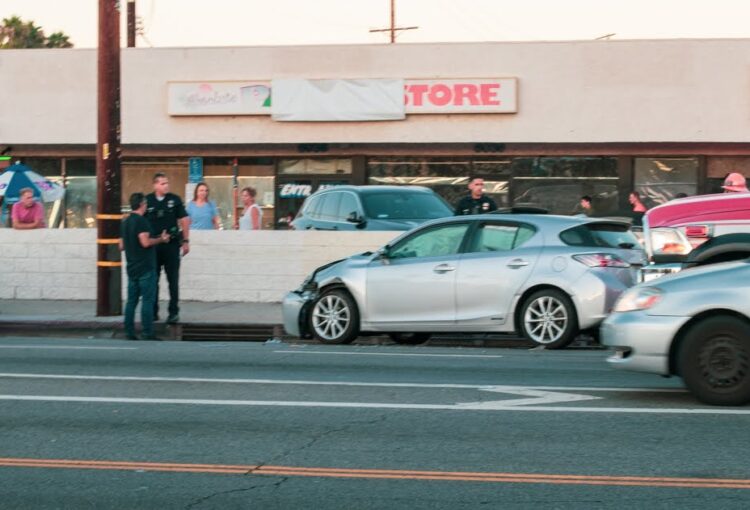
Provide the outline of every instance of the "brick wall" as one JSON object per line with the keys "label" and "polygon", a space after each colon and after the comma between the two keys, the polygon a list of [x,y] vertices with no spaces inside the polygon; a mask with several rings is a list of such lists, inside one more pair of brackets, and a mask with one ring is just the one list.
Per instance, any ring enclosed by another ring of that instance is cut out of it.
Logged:
{"label": "brick wall", "polygon": [[[226,301],[249,302],[278,302],[287,291],[297,287],[304,277],[321,264],[356,253],[378,248],[396,236],[399,232],[313,232],[271,231],[249,232],[227,231],[196,231],[191,233],[191,252],[183,261],[181,269],[181,300],[211,302]],[[15,231],[0,228],[0,299],[43,299],[96,300],[96,231],[91,229]],[[163,276],[160,291],[162,299],[166,298],[166,282]]]}

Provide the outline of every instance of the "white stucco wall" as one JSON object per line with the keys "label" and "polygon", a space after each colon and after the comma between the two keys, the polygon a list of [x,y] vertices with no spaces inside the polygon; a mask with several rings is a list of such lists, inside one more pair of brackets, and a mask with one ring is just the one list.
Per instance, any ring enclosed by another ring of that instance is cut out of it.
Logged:
{"label": "white stucco wall", "polygon": [[[122,142],[128,144],[297,143],[301,142],[380,143],[482,142],[487,141],[545,143],[582,142],[742,142],[750,140],[750,39],[732,40],[684,40],[421,44],[284,47],[163,49],[124,49],[122,53]],[[263,80],[287,78],[420,78],[517,77],[519,93],[517,114],[451,115],[412,115],[403,121],[356,123],[280,123],[265,117],[168,117],[165,93],[168,81]],[[0,53],[0,144],[95,143],[96,50],[5,50]]]}
{"label": "white stucco wall", "polygon": [[[183,260],[181,268],[181,300],[212,302],[279,302],[286,292],[299,286],[304,277],[321,264],[359,252],[376,249],[396,236],[399,232],[317,232],[271,231],[251,232],[229,231],[193,231],[191,235],[191,251]],[[96,231],[92,229],[14,231],[10,229],[0,229],[0,299],[39,299],[96,300]],[[166,281],[162,275],[161,299],[167,299]],[[127,291],[123,279],[123,298]]]}

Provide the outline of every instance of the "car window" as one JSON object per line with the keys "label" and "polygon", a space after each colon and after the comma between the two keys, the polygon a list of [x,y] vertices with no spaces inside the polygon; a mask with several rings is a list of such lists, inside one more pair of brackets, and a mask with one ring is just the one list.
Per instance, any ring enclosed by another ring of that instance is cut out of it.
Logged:
{"label": "car window", "polygon": [[337,219],[339,205],[340,201],[341,193],[335,192],[330,192],[321,196],[321,203],[318,214],[318,219],[326,221],[336,221]]}
{"label": "car window", "polygon": [[308,201],[304,209],[304,215],[310,218],[317,218],[317,209],[320,204],[320,195],[308,197]]}
{"label": "car window", "polygon": [[433,193],[402,191],[385,191],[369,192],[362,195],[363,206],[367,217],[373,219],[435,219],[454,215],[453,211],[442,198]]}
{"label": "car window", "polygon": [[640,244],[637,238],[629,229],[627,225],[600,223],[592,223],[578,226],[567,230],[560,233],[560,239],[565,243],[572,246],[593,247],[620,248],[640,248]]}
{"label": "car window", "polygon": [[432,257],[449,255],[458,253],[462,242],[468,228],[468,223],[460,223],[458,224],[450,224],[421,231],[400,242],[389,251],[389,258],[394,259]]}
{"label": "car window", "polygon": [[358,213],[359,208],[357,200],[354,194],[346,192],[342,192],[344,193],[340,193],[341,197],[339,205],[338,213],[338,217],[339,221],[346,221],[352,213]]}
{"label": "car window", "polygon": [[509,251],[521,245],[529,239],[535,232],[534,228],[524,225],[502,224],[496,223],[484,223],[479,225],[470,248],[468,251],[476,253]]}

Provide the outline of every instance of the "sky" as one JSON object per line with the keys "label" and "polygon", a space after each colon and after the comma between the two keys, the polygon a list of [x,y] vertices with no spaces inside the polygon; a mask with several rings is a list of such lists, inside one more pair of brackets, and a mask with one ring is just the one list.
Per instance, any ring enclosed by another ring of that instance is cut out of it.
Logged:
{"label": "sky", "polygon": [[[475,41],[589,40],[611,35],[611,40],[678,38],[750,38],[750,0],[396,0],[396,21],[398,26],[419,26],[417,30],[404,31],[396,41],[405,43]],[[390,0],[136,0],[137,12],[143,31],[136,42],[139,47],[261,46],[268,45],[359,44],[389,42],[387,33],[369,33],[370,29],[388,27]],[[76,48],[94,48],[97,43],[98,0],[0,0],[0,19],[16,15],[26,20],[32,20],[48,34],[60,30],[68,34]],[[125,41],[126,0],[122,0],[122,36]]]}

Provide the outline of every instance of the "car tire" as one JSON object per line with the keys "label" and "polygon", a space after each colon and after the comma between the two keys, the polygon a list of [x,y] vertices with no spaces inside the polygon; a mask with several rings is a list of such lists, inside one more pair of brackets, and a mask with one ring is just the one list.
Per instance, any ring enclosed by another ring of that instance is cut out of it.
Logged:
{"label": "car tire", "polygon": [[562,349],[569,345],[574,339],[578,332],[577,318],[574,306],[570,298],[563,292],[553,289],[543,289],[532,294],[523,302],[519,316],[520,330],[524,337],[538,345],[550,349]]}
{"label": "car tire", "polygon": [[349,293],[343,289],[334,289],[324,292],[314,300],[310,313],[309,326],[313,337],[320,342],[326,344],[347,344],[356,339],[359,333],[359,316],[356,303]]}
{"label": "car tire", "polygon": [[701,402],[712,405],[738,406],[750,403],[750,325],[741,319],[730,316],[714,316],[698,323],[689,329],[680,345],[678,355],[678,371],[690,392]]}
{"label": "car tire", "polygon": [[395,343],[405,345],[416,345],[424,343],[430,339],[431,335],[430,333],[418,333],[389,333],[388,337],[389,336]]}

